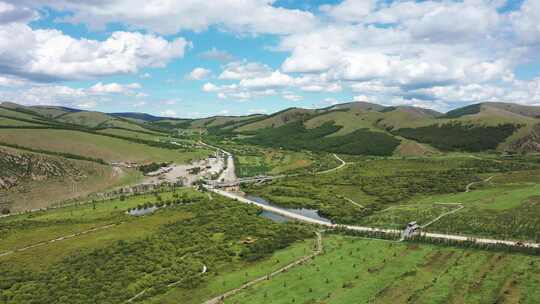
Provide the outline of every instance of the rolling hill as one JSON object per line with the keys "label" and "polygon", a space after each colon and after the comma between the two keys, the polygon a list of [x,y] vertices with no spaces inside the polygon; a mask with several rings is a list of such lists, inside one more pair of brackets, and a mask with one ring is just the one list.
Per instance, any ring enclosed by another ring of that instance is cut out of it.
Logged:
{"label": "rolling hill", "polygon": [[129,118],[125,118],[120,115],[110,114],[93,111],[86,111],[64,107],[50,106],[24,106],[8,102],[0,103],[0,117],[7,119],[13,119],[35,124],[35,123],[62,128],[79,128],[93,130],[97,130],[109,128],[117,128],[143,132],[151,132],[150,125],[145,125],[150,121],[137,121]]}
{"label": "rolling hill", "polygon": [[[55,128],[80,127],[112,136],[127,137],[139,140],[151,140],[179,130],[186,134],[203,134],[205,129],[211,134],[237,140],[246,143],[293,149],[314,149],[347,154],[368,154],[375,150],[372,146],[383,138],[387,148],[376,154],[383,155],[408,155],[454,151],[472,152],[489,151],[526,153],[531,152],[540,152],[540,107],[503,103],[481,103],[467,106],[444,113],[412,106],[385,106],[364,102],[351,102],[318,109],[289,108],[270,115],[219,116],[197,119],[165,118],[142,113],[117,113],[111,114],[50,106],[37,106],[29,107],[4,102],[0,106],[0,127],[37,128],[51,126]],[[318,147],[299,143],[306,140],[317,143]],[[298,132],[300,137],[290,137],[293,132]],[[291,138],[296,138],[296,143],[292,143]],[[338,146],[348,146],[344,150]]]}
{"label": "rolling hill", "polygon": [[241,132],[252,131],[265,128],[273,128],[282,126],[288,123],[304,120],[313,115],[317,113],[317,110],[297,108],[291,108],[275,113],[255,122],[241,126],[236,130]]}
{"label": "rolling hill", "polygon": [[180,164],[187,163],[192,160],[206,157],[210,152],[206,149],[197,148],[193,141],[181,140],[182,144],[171,143],[169,139],[172,134],[160,132],[152,128],[151,121],[137,122],[105,113],[57,107],[40,106],[30,107],[9,103],[1,103],[0,108],[0,192],[0,209],[8,208],[11,212],[47,207],[55,203],[84,196],[90,193],[102,191],[128,183],[138,182],[143,176],[137,170],[117,166],[115,163],[135,162],[141,164],[156,162],[172,162]]}
{"label": "rolling hill", "polygon": [[103,190],[137,180],[140,174],[133,170],[115,168],[89,161],[70,159],[59,156],[30,152],[13,148],[0,146],[0,197],[0,208],[8,208],[13,212],[47,207],[52,204],[61,202],[68,199],[75,198],[94,192]]}
{"label": "rolling hill", "polygon": [[[301,147],[287,142],[293,129],[305,133],[300,126],[308,130],[316,130],[326,126],[327,132],[320,133],[320,137],[315,138],[310,135],[310,140],[319,140],[318,145],[324,147],[331,141],[355,142],[354,136],[363,133],[362,137],[371,138],[373,142],[378,142],[382,133],[399,141],[399,145],[390,151],[391,144],[384,152],[379,151],[379,155],[403,155],[435,153],[439,150],[473,152],[489,151],[510,152],[540,152],[539,129],[540,107],[525,106],[502,103],[482,103],[454,110],[444,114],[432,110],[408,106],[387,107],[361,102],[343,104],[317,110],[292,108],[273,114],[264,119],[245,125],[234,130],[237,134],[249,136],[246,142],[296,149]],[[333,147],[325,150],[348,154],[364,154],[373,150],[357,147],[353,149],[337,149]],[[360,142],[370,145],[369,140],[363,138]],[[333,132],[328,128],[333,126]],[[272,143],[267,139],[272,137]],[[270,133],[269,129],[276,129]]]}

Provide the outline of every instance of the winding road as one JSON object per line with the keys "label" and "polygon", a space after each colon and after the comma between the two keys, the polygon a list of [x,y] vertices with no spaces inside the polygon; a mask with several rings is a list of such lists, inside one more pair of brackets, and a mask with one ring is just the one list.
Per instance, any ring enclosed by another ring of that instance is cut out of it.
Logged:
{"label": "winding road", "polygon": [[323,171],[318,172],[314,173],[319,175],[322,174],[327,174],[341,169],[347,165],[347,163],[336,154],[333,154],[333,155],[341,164],[337,167]]}
{"label": "winding road", "polygon": [[495,176],[490,176],[490,177],[484,180],[476,182],[469,183],[466,187],[466,191],[465,192],[467,193],[471,191],[471,187],[476,184],[485,183],[487,183],[491,181]]}

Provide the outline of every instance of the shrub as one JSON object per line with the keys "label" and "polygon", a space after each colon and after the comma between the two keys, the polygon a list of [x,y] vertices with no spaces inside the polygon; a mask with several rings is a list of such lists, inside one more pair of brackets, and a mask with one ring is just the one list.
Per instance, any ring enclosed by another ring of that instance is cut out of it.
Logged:
{"label": "shrub", "polygon": [[460,151],[477,152],[494,149],[507,138],[511,135],[520,127],[512,124],[501,124],[497,126],[482,126],[468,125],[458,122],[453,122],[440,125],[434,125],[417,128],[404,128],[393,132],[397,135],[423,143],[426,143],[442,150],[451,151]]}
{"label": "shrub", "polygon": [[246,143],[278,148],[284,148],[292,150],[306,150],[347,154],[354,155],[375,155],[386,156],[391,155],[396,148],[401,143],[397,139],[383,132],[375,132],[365,129],[361,129],[345,135],[328,137],[329,135],[339,131],[341,127],[328,122],[316,128],[310,129],[306,129],[302,122],[298,121],[276,128],[270,128],[256,131],[252,137],[242,139]]}

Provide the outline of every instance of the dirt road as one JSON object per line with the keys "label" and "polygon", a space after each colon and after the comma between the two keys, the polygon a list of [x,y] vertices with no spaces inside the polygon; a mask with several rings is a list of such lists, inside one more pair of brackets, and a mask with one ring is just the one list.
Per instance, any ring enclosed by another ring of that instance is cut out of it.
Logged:
{"label": "dirt road", "polygon": [[203,303],[206,304],[216,304],[221,303],[224,299],[232,296],[243,290],[263,281],[267,280],[281,273],[285,272],[294,267],[305,262],[322,253],[323,249],[322,236],[318,231],[316,234],[316,246],[314,252],[311,254],[303,257],[273,272],[260,277],[250,281],[235,289],[229,291],[223,294],[213,298]]}

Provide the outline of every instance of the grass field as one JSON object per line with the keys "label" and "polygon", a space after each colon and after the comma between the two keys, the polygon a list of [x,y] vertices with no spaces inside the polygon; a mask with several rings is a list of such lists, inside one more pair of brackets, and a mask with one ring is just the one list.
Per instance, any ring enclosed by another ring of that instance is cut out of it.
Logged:
{"label": "grass field", "polygon": [[358,110],[352,110],[350,111],[337,111],[317,116],[305,122],[304,124],[308,129],[319,127],[327,122],[334,122],[338,126],[343,127],[338,131],[328,136],[338,136],[348,134],[356,130],[365,128],[367,129],[381,131],[375,127],[374,123],[381,113],[377,112],[373,112]]}
{"label": "grass field", "polygon": [[90,112],[82,111],[80,112],[74,112],[70,113],[70,112],[64,114],[56,118],[56,120],[64,123],[80,125],[91,128],[94,128],[114,118],[106,114],[98,112]]}
{"label": "grass field", "polygon": [[311,157],[304,153],[300,152],[287,152],[267,149],[256,155],[243,155],[236,157],[238,169],[237,170],[237,175],[241,177],[246,177],[264,174],[273,175],[277,175],[289,172],[292,172],[310,167],[313,163]]}
{"label": "grass field", "polygon": [[[278,267],[306,252],[311,241],[300,242],[313,236],[312,232],[305,227],[291,223],[283,225],[274,223],[259,216],[256,208],[217,197],[210,199],[206,194],[187,189],[178,189],[174,191],[86,204],[15,216],[0,219],[0,303],[41,303],[48,301],[59,303],[117,303],[124,302],[143,290],[147,291],[142,300],[149,300],[156,296],[166,298],[205,296],[208,289],[217,284],[223,289],[235,287],[245,279],[247,268],[254,271],[246,277]],[[126,214],[126,210],[145,203],[158,201],[171,203],[167,206],[150,215],[135,218]],[[102,229],[75,236],[68,236],[98,227],[107,227]],[[206,265],[209,272],[200,278],[201,265]],[[173,288],[166,286],[173,282],[180,282],[171,295]],[[289,247],[291,251],[278,251]]]}
{"label": "grass field", "polygon": [[115,171],[110,167],[86,161],[79,161],[69,160],[86,173],[84,177],[76,179],[65,177],[54,178],[43,180],[29,181],[5,193],[5,199],[11,203],[11,210],[14,212],[47,207],[68,200],[80,198],[92,193],[104,191],[109,189],[126,185],[132,184],[142,179],[142,175],[139,171],[123,169],[122,172]]}
{"label": "grass field", "polygon": [[[10,217],[0,220],[3,229],[2,241],[0,244],[0,251],[7,251],[11,249],[24,247],[40,241],[54,239],[64,235],[83,231],[89,228],[116,222],[127,221],[133,221],[133,219],[123,214],[127,209],[135,207],[140,204],[155,200],[155,196],[151,194],[145,195],[136,196],[123,200],[119,198],[102,202],[90,203],[37,212],[29,214],[23,214]],[[197,193],[180,189],[178,193],[183,193],[195,197],[201,197]],[[172,198],[173,193],[161,193],[160,195],[164,201]],[[162,221],[153,218],[153,221],[159,223]],[[13,226],[16,229],[8,229]]]}
{"label": "grass field", "polygon": [[0,127],[9,126],[44,126],[40,124],[36,122],[37,123],[33,123],[25,121],[13,119],[2,117],[0,117]]}
{"label": "grass field", "polygon": [[242,177],[249,177],[259,175],[276,175],[320,171],[335,167],[340,163],[331,155],[326,153],[314,153],[307,151],[292,151],[281,149],[268,148],[251,145],[239,144],[228,141],[224,141],[215,144],[230,152],[235,156],[235,167],[237,176]]}
{"label": "grass field", "polygon": [[[159,139],[167,137],[167,135],[162,133],[157,133],[157,132],[152,134],[133,131],[122,129],[109,128],[98,131],[98,133],[100,133],[109,134],[119,136],[132,138],[146,140],[151,141],[155,141]],[[148,132],[150,131],[145,131]]]}
{"label": "grass field", "polygon": [[4,181],[12,181],[11,186],[0,188],[0,193],[12,212],[28,210],[47,207],[68,200],[83,197],[91,193],[103,191],[111,188],[134,183],[142,179],[142,173],[133,169],[123,169],[115,168],[89,161],[67,159],[62,157],[36,153],[0,146],[0,163],[3,168],[0,177]]}
{"label": "grass field", "polygon": [[173,161],[179,163],[186,163],[191,160],[203,158],[207,156],[209,151],[201,149],[187,152],[183,151],[153,147],[147,145],[130,142],[125,140],[82,132],[67,130],[59,130],[49,129],[45,130],[35,129],[27,129],[23,130],[15,129],[0,129],[0,142],[49,151],[68,153],[102,159],[106,161],[123,161],[146,162],[150,161],[161,162]]}
{"label": "grass field", "polygon": [[16,111],[4,108],[5,107],[0,107],[0,115],[6,116],[18,119],[32,120],[37,121],[41,121],[38,116],[33,115]]}
{"label": "grass field", "polygon": [[[510,160],[454,155],[429,158],[355,159],[342,170],[323,175],[296,176],[270,182],[264,185],[246,185],[243,190],[251,194],[260,196],[275,204],[290,208],[308,208],[318,210],[319,214],[335,222],[387,228],[403,228],[409,222],[414,221],[425,224],[441,215],[463,206],[463,209],[442,218],[426,229],[430,231],[526,240],[540,240],[540,186],[540,174],[536,158],[518,158]],[[493,176],[490,183],[480,182]],[[465,192],[469,183],[471,191]]]}
{"label": "grass field", "polygon": [[462,233],[486,236],[496,235],[502,238],[519,239],[540,241],[540,230],[540,170],[529,171],[513,172],[497,175],[489,183],[479,184],[472,192],[444,195],[440,195],[418,199],[415,203],[441,202],[445,203],[450,202],[463,204],[465,208],[459,212],[448,216],[433,225],[430,229],[440,231],[455,233]]}
{"label": "grass field", "polygon": [[178,288],[172,289],[166,293],[144,301],[144,303],[155,304],[174,304],[178,303],[193,304],[199,304],[207,300],[217,296],[231,289],[237,288],[246,282],[260,277],[272,272],[302,257],[307,255],[311,252],[313,244],[312,240],[305,241],[296,243],[285,249],[277,251],[273,255],[255,263],[233,265],[220,270],[219,273],[212,277],[208,277],[199,288],[195,289]]}
{"label": "grass field", "polygon": [[331,236],[324,239],[325,253],[312,261],[255,286],[225,301],[230,304],[251,303],[327,303],[338,304],[361,303],[538,303],[540,299],[540,291],[537,287],[540,282],[540,257],[499,253],[424,245],[397,243],[338,236]]}

